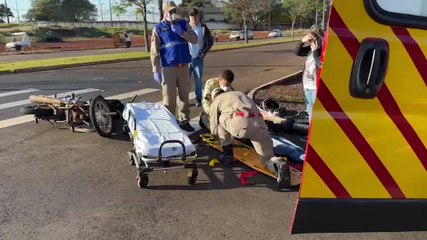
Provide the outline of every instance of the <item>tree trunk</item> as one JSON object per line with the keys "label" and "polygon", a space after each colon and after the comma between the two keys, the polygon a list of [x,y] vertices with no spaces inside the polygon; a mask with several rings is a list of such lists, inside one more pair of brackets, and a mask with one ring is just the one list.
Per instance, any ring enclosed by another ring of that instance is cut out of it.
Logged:
{"label": "tree trunk", "polygon": [[145,4],[144,3],[142,11],[144,27],[144,39],[145,43],[144,46],[146,51],[148,52],[150,51],[149,42],[150,44],[148,37],[148,31],[147,14],[147,5]]}
{"label": "tree trunk", "polygon": [[7,23],[9,24],[10,23],[9,14],[7,3],[7,1],[5,0],[5,4],[4,2],[5,7],[5,11],[7,19]]}
{"label": "tree trunk", "polygon": [[247,27],[246,16],[245,18],[244,14],[242,14],[243,16],[243,24],[244,30],[245,42],[247,43],[249,42],[248,40]]}
{"label": "tree trunk", "polygon": [[325,22],[326,6],[326,2],[327,1],[323,0],[322,13],[322,24],[321,28],[324,30],[326,29],[325,26]]}
{"label": "tree trunk", "polygon": [[158,0],[158,8],[160,16],[159,15],[160,20],[158,21],[162,21],[163,17],[163,0]]}
{"label": "tree trunk", "polygon": [[293,18],[292,21],[291,32],[291,36],[293,40],[294,38],[294,27],[296,20],[296,18]]}

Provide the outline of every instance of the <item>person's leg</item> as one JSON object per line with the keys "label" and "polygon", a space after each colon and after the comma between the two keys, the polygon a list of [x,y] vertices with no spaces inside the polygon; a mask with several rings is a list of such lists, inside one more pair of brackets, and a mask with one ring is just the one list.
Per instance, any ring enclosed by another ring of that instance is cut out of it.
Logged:
{"label": "person's leg", "polygon": [[316,90],[304,89],[305,95],[306,106],[307,112],[309,116],[310,121],[311,120],[313,108],[316,96]]}
{"label": "person's leg", "polygon": [[162,69],[162,74],[163,79],[161,84],[162,86],[163,105],[175,116],[176,110],[176,94],[177,72],[177,68],[175,67],[166,67]]}
{"label": "person's leg", "polygon": [[233,154],[233,145],[234,137],[220,124],[218,127],[218,134],[223,151],[223,153],[220,157],[219,159],[221,163],[225,165],[227,167],[233,167],[233,159],[234,161]]}
{"label": "person's leg", "polygon": [[255,150],[259,156],[261,161],[267,169],[269,169],[277,178],[278,188],[290,188],[291,175],[290,170],[288,164],[284,160],[279,157],[274,156],[272,139],[264,122],[262,118],[254,118],[248,126],[245,137],[249,138],[251,141]]}
{"label": "person's leg", "polygon": [[193,74],[194,72],[195,87],[195,91],[196,99],[197,103],[201,104],[202,98],[202,88],[203,70],[203,66],[204,64],[203,59],[195,58],[197,59],[193,59],[193,64],[194,69]]}
{"label": "person's leg", "polygon": [[189,123],[190,119],[190,109],[189,100],[190,82],[190,78],[188,70],[188,68],[184,67],[179,67],[177,71],[178,71],[178,79],[177,83],[179,100],[180,100],[179,109],[180,113],[179,114],[179,118],[181,122],[181,125],[185,125]]}
{"label": "person's leg", "polygon": [[190,81],[193,75],[194,69],[194,58],[190,64],[189,65],[189,69],[188,67],[189,71],[189,75]]}
{"label": "person's leg", "polygon": [[207,113],[203,112],[201,112],[199,122],[199,124],[201,128],[210,130],[210,122],[209,115]]}

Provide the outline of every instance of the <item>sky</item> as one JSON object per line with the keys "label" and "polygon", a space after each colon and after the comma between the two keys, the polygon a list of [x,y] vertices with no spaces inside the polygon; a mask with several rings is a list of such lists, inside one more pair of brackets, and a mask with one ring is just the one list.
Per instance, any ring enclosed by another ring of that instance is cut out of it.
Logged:
{"label": "sky", "polygon": [[[19,14],[21,17],[26,14],[29,9],[30,9],[32,0],[6,0],[8,6],[16,17],[12,20],[17,23],[17,9],[19,10]],[[98,10],[98,20],[101,21],[101,2],[102,4],[102,9],[104,21],[110,21],[109,6],[109,0],[90,0],[90,2],[96,6]],[[129,8],[127,12],[122,16],[120,16],[120,20],[135,20],[135,15],[133,9]],[[153,11],[157,12],[157,8],[155,5],[151,5],[148,9],[149,11]],[[152,21],[153,14],[148,14],[148,21]],[[180,4],[183,0],[174,0],[176,4]],[[116,16],[115,17],[113,13],[113,20],[118,20]],[[111,0],[112,4],[118,0]],[[4,3],[5,0],[0,0],[0,3]],[[156,21],[159,17],[154,16]],[[152,1],[155,2],[157,1]]]}

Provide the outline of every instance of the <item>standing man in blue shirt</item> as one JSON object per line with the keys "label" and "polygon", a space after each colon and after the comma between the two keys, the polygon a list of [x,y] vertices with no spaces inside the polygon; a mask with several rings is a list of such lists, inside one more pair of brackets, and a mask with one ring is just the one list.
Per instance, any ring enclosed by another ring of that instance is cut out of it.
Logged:
{"label": "standing man in blue shirt", "polygon": [[162,21],[153,28],[151,43],[151,53],[150,53],[154,76],[154,80],[162,84],[163,105],[175,116],[177,101],[177,89],[180,102],[179,107],[179,124],[182,129],[191,132],[195,129],[189,124],[190,118],[189,91],[190,93],[190,76],[188,70],[188,66],[192,60],[188,46],[188,43],[197,44],[197,36],[187,22],[179,17],[176,5],[172,0],[164,5],[164,17]]}
{"label": "standing man in blue shirt", "polygon": [[213,46],[213,38],[210,30],[205,24],[201,22],[201,15],[197,9],[193,8],[190,12],[190,25],[193,30],[198,37],[197,43],[189,43],[190,52],[192,57],[192,61],[189,66],[190,74],[190,78],[193,74],[195,83],[196,106],[201,106],[202,102],[202,84],[203,76],[204,58]]}

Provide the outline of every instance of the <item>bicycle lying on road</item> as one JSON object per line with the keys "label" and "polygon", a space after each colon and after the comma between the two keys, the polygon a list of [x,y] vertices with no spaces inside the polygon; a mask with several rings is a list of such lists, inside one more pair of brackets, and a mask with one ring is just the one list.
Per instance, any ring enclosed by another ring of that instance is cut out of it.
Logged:
{"label": "bicycle lying on road", "polygon": [[89,101],[80,101],[80,97],[76,98],[74,94],[63,98],[52,97],[40,95],[33,95],[28,98],[34,105],[24,107],[19,110],[23,114],[30,114],[34,115],[36,123],[42,120],[50,122],[54,126],[65,124],[69,126],[73,132],[80,131],[87,132],[94,128],[102,137],[110,137],[115,132],[120,134],[123,130],[123,120],[121,116],[124,106],[119,100],[105,100],[102,96],[98,96]]}

